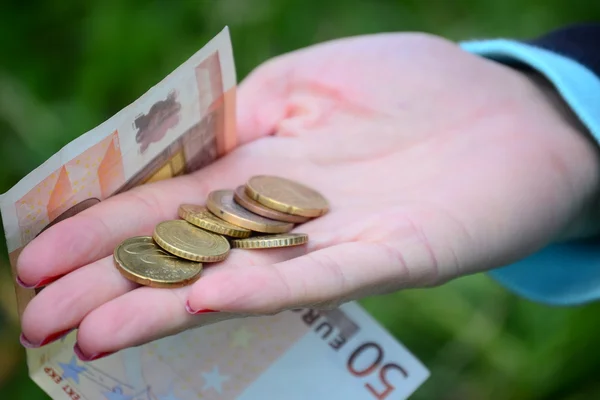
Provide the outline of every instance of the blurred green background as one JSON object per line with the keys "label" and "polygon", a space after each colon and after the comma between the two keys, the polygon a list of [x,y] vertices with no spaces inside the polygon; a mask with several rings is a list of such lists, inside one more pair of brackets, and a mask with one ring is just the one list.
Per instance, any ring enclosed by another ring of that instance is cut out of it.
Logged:
{"label": "blurred green background", "polygon": [[[68,142],[98,124],[129,104],[190,56],[226,25],[230,26],[239,80],[255,66],[275,55],[332,38],[385,31],[427,31],[456,40],[493,37],[529,38],[571,22],[600,20],[600,1],[496,0],[481,1],[471,0],[173,0],[151,1],[98,0],[68,0],[4,1],[0,6],[0,193],[5,191]],[[362,302],[372,314],[430,368],[432,376],[413,399],[555,399],[584,400],[600,398],[600,350],[600,303],[576,308],[550,308],[517,298],[482,274],[453,282],[440,288],[405,292],[366,300]],[[6,250],[3,246],[0,270],[0,399],[48,399],[27,377],[23,350],[18,343],[18,327]]]}

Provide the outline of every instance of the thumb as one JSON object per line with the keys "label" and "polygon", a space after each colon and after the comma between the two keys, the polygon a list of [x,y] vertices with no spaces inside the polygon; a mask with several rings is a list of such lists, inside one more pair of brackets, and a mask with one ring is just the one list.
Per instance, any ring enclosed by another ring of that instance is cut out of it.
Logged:
{"label": "thumb", "polygon": [[289,63],[285,57],[281,59],[273,59],[263,64],[250,73],[238,86],[237,99],[237,130],[239,144],[243,144],[267,135],[275,134],[277,124],[286,116],[286,104],[285,100],[288,92],[289,83],[288,79],[289,75],[287,72]]}
{"label": "thumb", "polygon": [[410,275],[404,257],[399,251],[383,243],[352,242],[341,244],[316,251],[300,257],[271,265],[259,265],[229,270],[217,271],[195,283],[188,297],[188,304],[193,309],[209,309],[219,311],[264,314],[272,314],[288,309],[307,306],[330,308],[348,301],[374,294],[382,294],[417,284],[419,280],[427,281],[426,273],[417,274],[413,269]]}

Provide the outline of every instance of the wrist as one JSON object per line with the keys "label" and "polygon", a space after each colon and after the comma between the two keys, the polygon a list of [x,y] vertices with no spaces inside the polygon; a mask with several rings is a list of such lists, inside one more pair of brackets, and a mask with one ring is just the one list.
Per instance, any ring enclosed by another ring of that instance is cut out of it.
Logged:
{"label": "wrist", "polygon": [[574,160],[580,168],[573,168],[572,186],[574,190],[568,200],[576,204],[574,215],[570,222],[555,240],[559,242],[587,238],[600,234],[600,192],[600,147],[590,131],[561,95],[553,84],[544,76],[533,68],[523,64],[509,65],[527,78],[529,82],[537,88],[549,106],[548,109],[553,111],[558,119],[568,128],[563,131],[574,140],[583,143],[584,150],[582,152],[581,146],[566,147],[560,150],[568,151],[574,149],[579,149],[571,154],[563,154],[566,159]]}
{"label": "wrist", "polygon": [[522,71],[542,95],[540,96],[548,105],[545,109],[555,114],[557,122],[548,126],[548,130],[561,130],[560,135],[568,141],[553,147],[559,164],[565,164],[564,168],[568,176],[570,193],[562,194],[570,206],[569,221],[554,240],[561,241],[590,237],[600,234],[600,165],[598,152],[600,139],[600,114],[597,109],[600,102],[600,79],[587,67],[568,57],[536,46],[512,40],[494,39],[489,40],[461,42],[461,46],[464,50]]}

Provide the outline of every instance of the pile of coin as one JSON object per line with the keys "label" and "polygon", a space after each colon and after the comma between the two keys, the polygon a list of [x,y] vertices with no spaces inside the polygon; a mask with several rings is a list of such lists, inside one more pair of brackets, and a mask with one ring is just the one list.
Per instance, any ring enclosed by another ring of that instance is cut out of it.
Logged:
{"label": "pile of coin", "polygon": [[210,193],[204,205],[180,204],[178,211],[180,219],[165,221],[156,225],[152,236],[141,236],[129,238],[118,245],[114,252],[115,266],[124,277],[139,284],[154,287],[179,287],[191,284],[200,277],[204,264],[222,261],[227,258],[231,248],[260,249],[295,246],[307,243],[308,235],[301,233],[289,233],[296,226],[323,215],[329,210],[328,202],[322,195],[313,189],[293,180],[274,176],[260,175],[252,177],[244,184],[233,190],[217,190]]}

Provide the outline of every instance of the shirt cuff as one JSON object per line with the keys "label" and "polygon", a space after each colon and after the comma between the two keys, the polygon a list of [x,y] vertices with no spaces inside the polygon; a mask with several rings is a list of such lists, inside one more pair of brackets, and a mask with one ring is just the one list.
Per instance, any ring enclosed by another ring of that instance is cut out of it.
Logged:
{"label": "shirt cuff", "polygon": [[[600,241],[589,239],[551,245],[518,262],[490,272],[491,276],[514,293],[534,301],[555,305],[573,305],[586,303],[600,299]],[[460,44],[464,50],[499,62],[520,62],[536,70],[548,79],[596,140],[600,143],[600,78],[582,64],[558,54],[530,45],[510,40],[496,39],[491,40],[464,42]]]}

